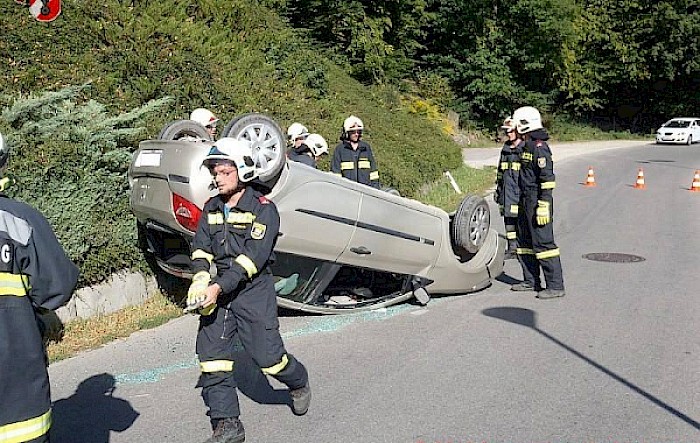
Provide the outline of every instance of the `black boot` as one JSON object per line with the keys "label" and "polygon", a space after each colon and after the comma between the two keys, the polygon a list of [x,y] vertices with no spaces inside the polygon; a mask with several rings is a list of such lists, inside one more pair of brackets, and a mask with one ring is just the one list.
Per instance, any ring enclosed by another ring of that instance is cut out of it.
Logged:
{"label": "black boot", "polygon": [[306,414],[309,408],[311,399],[311,394],[310,387],[307,381],[307,384],[299,389],[289,390],[292,401],[292,409],[295,415],[302,415]]}
{"label": "black boot", "polygon": [[212,437],[206,440],[204,443],[241,443],[245,441],[245,432],[241,422],[236,416],[231,418],[227,418],[219,419],[213,431]]}

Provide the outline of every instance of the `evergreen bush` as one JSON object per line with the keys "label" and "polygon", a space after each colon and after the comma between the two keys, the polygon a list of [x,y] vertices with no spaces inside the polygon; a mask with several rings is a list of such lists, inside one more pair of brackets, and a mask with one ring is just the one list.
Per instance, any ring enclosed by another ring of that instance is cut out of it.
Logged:
{"label": "evergreen bush", "polygon": [[108,114],[104,105],[96,101],[79,97],[88,90],[88,85],[63,88],[58,91],[17,98],[1,111],[2,120],[9,126],[0,128],[7,138],[11,151],[10,163],[7,174],[14,182],[7,190],[8,195],[32,205],[45,215],[53,226],[59,239],[70,257],[81,269],[81,285],[102,281],[115,272],[124,269],[147,269],[136,246],[136,224],[128,204],[128,184],[126,174],[134,148],[145,129],[142,125],[145,117],[167,105],[172,100],[165,98],[152,101],[131,111],[114,116]]}

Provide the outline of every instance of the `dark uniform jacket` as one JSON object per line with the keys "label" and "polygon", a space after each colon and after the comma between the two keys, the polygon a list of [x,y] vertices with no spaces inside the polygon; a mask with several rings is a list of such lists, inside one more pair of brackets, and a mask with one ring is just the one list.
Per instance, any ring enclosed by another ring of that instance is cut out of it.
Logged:
{"label": "dark uniform jacket", "polygon": [[547,142],[549,136],[545,130],[539,130],[530,133],[530,140],[526,142],[521,156],[520,187],[523,197],[529,197],[528,201],[541,200],[552,204],[552,191],[555,187],[555,175],[553,171],[553,165],[551,152]]}
{"label": "dark uniform jacket", "polygon": [[40,437],[48,432],[51,420],[49,380],[46,367],[47,361],[40,330],[37,322],[36,309],[54,310],[68,302],[77,283],[79,269],[69,260],[46,219],[35,209],[0,194],[0,442],[11,441],[27,441]]}
{"label": "dark uniform jacket", "polygon": [[360,139],[357,150],[354,151],[349,141],[345,140],[338,144],[335,149],[331,164],[331,172],[340,175],[353,181],[379,188],[379,174],[376,163],[370,145]]}
{"label": "dark uniform jacket", "polygon": [[255,290],[256,283],[259,278],[272,278],[268,264],[274,261],[273,250],[279,230],[280,221],[278,212],[274,204],[255,188],[247,187],[237,205],[225,216],[224,202],[220,196],[213,197],[205,205],[193,242],[193,267],[195,272],[209,271],[211,261],[216,265],[217,275],[212,278],[212,284],[217,283],[221,286],[224,297],[219,297],[219,305],[227,304],[236,291]]}
{"label": "dark uniform jacket", "polygon": [[515,146],[508,140],[504,145],[501,152],[498,167],[497,178],[496,182],[497,186],[495,196],[495,200],[503,210],[504,217],[517,217],[520,196],[519,177],[521,165],[520,159],[523,149],[525,143],[521,141]]}
{"label": "dark uniform jacket", "polygon": [[288,152],[288,158],[293,161],[299,162],[315,168],[317,167],[316,160],[311,154],[311,150],[305,144],[301,144],[298,148],[291,148]]}

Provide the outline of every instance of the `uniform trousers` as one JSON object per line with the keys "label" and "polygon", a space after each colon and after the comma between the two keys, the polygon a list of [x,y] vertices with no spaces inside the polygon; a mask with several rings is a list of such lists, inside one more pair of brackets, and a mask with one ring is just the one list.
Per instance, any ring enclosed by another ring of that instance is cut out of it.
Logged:
{"label": "uniform trousers", "polygon": [[247,353],[264,374],[272,376],[293,390],[307,385],[308,375],[306,368],[290,354],[286,352],[279,330],[276,295],[271,274],[266,272],[245,284],[252,285],[234,296],[223,294],[219,297],[226,301],[227,296],[232,299],[223,306],[221,304],[210,316],[201,316],[196,347],[202,371],[197,387],[201,387],[203,400],[209,409],[207,413],[213,421],[223,418],[236,417],[240,415],[237,392],[237,383],[233,372],[236,366],[236,356],[240,356],[242,350]]}
{"label": "uniform trousers", "polygon": [[[517,240],[518,244],[517,252],[519,261],[523,270],[524,281],[535,287],[541,287],[540,274],[541,268],[548,289],[557,290],[564,290],[564,285],[559,250],[554,240],[553,227],[552,221],[544,225],[538,225],[536,221],[536,213],[538,202],[536,191],[522,194],[521,201],[521,206],[518,218]],[[550,218],[553,213],[553,204],[550,203]]]}

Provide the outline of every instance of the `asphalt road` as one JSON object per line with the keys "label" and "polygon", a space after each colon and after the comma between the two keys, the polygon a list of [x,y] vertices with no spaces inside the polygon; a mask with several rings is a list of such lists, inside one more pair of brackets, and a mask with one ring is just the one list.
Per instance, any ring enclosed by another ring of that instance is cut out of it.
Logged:
{"label": "asphalt road", "polygon": [[[289,350],[307,365],[311,375],[313,398],[310,412],[302,418],[292,415],[285,390],[273,380],[268,381],[244,360],[239,366],[242,416],[249,442],[359,442],[434,443],[499,442],[566,443],[700,442],[700,306],[698,302],[700,194],[689,191],[695,169],[700,169],[700,145],[681,147],[629,143],[623,148],[559,154],[555,200],[555,234],[561,250],[567,294],[563,299],[540,301],[532,293],[509,292],[509,285],[522,275],[516,261],[507,261],[505,274],[488,289],[472,295],[434,298],[426,308],[407,304],[376,312],[344,316],[282,316],[281,329]],[[55,408],[53,443],[156,442],[191,443],[205,440],[209,434],[208,421],[195,383],[198,375],[194,354],[195,316],[188,316],[50,366]],[[644,261],[624,263],[590,261],[581,256],[591,253],[616,253],[640,256]],[[597,188],[582,187],[589,166],[594,167]],[[633,188],[639,167],[644,168],[647,190]],[[502,233],[502,223],[497,217],[493,223]]]}

